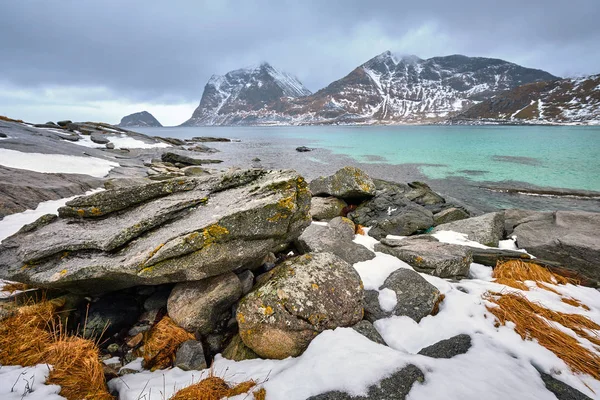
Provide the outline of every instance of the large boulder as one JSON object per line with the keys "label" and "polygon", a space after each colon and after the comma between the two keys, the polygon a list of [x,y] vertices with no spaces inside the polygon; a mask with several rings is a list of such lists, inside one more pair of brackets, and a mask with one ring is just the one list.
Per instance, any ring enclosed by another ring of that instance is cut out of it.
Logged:
{"label": "large boulder", "polygon": [[37,287],[60,288],[87,294],[106,292],[139,285],[152,285],[205,279],[244,267],[250,269],[259,266],[266,254],[283,250],[291,242],[310,224],[310,192],[303,178],[291,171],[237,170],[222,175],[182,178],[149,184],[160,186],[147,196],[133,194],[146,192],[146,185],[107,191],[76,200],[61,211],[61,217],[46,222],[4,240],[0,246],[0,279],[24,282]]}
{"label": "large boulder", "polygon": [[406,196],[409,200],[421,205],[434,205],[441,204],[445,203],[445,199],[441,196],[433,191],[426,183],[422,182],[415,181],[415,182],[407,183],[411,190],[406,193]]}
{"label": "large boulder", "polygon": [[92,142],[99,144],[108,144],[110,141],[110,139],[106,136],[101,133],[92,133],[90,137]]}
{"label": "large boulder", "polygon": [[229,318],[232,305],[242,297],[242,285],[237,275],[232,272],[194,282],[185,282],[177,284],[173,289],[169,297],[167,305],[168,314],[174,322],[188,331],[194,333],[198,336],[205,335],[215,330],[220,322]]}
{"label": "large boulder", "polygon": [[167,152],[162,154],[161,159],[164,162],[169,162],[174,164],[191,165],[197,165],[218,163],[224,162],[222,160],[208,159],[200,159],[189,156],[184,154],[173,152]]}
{"label": "large boulder", "polygon": [[336,255],[351,264],[375,258],[375,254],[364,246],[353,242],[354,236],[354,223],[346,218],[340,217],[336,217],[326,226],[312,224],[304,230],[302,234],[296,241],[296,247],[301,251],[305,253],[314,252],[328,252]]}
{"label": "large boulder", "polygon": [[469,218],[469,213],[462,208],[454,207],[443,209],[443,210],[433,215],[435,226],[464,219]]}
{"label": "large boulder", "polygon": [[237,314],[240,335],[244,343],[261,357],[277,359],[300,355],[304,351],[315,336],[327,329],[352,326],[360,321],[363,315],[363,287],[359,276],[352,266],[340,258],[330,253],[311,253],[288,260],[274,269],[270,279],[243,298],[238,305]]}
{"label": "large boulder", "polygon": [[576,272],[596,285],[600,285],[600,213],[577,211],[559,211],[552,213],[542,213],[534,215],[524,220],[513,229],[517,239],[518,247],[526,249],[529,253],[539,258],[560,263],[562,267]]}
{"label": "large boulder", "polygon": [[444,278],[462,279],[468,276],[470,267],[473,260],[472,252],[468,247],[444,243],[441,243],[431,236],[417,236],[401,240],[391,239],[383,239],[375,245],[375,251],[381,252],[392,255],[410,265],[417,271]]}
{"label": "large boulder", "polygon": [[311,215],[313,219],[318,221],[325,220],[330,220],[336,217],[341,216],[344,208],[347,207],[347,203],[340,199],[333,197],[313,197],[311,201]]}
{"label": "large boulder", "polygon": [[310,190],[314,196],[332,196],[344,199],[365,199],[375,196],[375,185],[372,179],[360,169],[351,166],[347,166],[337,171],[333,176],[315,178],[310,184]]}
{"label": "large boulder", "polygon": [[383,310],[380,305],[378,292],[374,290],[369,290],[365,292],[365,318],[371,322],[394,315],[399,316],[407,316],[418,322],[425,317],[433,312],[440,299],[441,294],[437,288],[428,282],[416,272],[410,269],[401,268],[393,272],[378,290],[390,289],[396,294],[396,304],[391,311]]}
{"label": "large boulder", "polygon": [[504,212],[494,212],[479,216],[452,222],[439,225],[433,229],[433,233],[444,231],[452,231],[468,235],[468,239],[490,247],[497,247],[499,242],[503,238],[504,232]]}

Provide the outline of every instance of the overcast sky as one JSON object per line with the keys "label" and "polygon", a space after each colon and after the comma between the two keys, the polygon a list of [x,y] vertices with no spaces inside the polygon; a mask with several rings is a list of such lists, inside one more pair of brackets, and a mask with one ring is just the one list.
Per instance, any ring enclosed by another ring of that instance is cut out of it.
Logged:
{"label": "overcast sky", "polygon": [[560,76],[600,73],[600,0],[451,0],[405,1],[267,0],[211,1],[189,0],[0,0],[0,114],[35,122],[64,119],[118,122],[123,115],[147,109],[164,125],[179,124],[188,119],[199,102],[205,84],[212,74],[224,74],[230,70],[265,61],[298,77],[313,92],[344,76],[361,63],[386,50],[425,58],[453,54],[501,58],[529,67],[543,69]]}

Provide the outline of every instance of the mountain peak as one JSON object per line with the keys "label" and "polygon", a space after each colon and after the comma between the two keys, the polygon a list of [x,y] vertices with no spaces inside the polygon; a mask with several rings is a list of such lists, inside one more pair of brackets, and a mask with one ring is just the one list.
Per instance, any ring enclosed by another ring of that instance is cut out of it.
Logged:
{"label": "mountain peak", "polygon": [[141,111],[126,116],[122,118],[118,126],[123,127],[163,127],[160,123],[153,115],[146,111]]}

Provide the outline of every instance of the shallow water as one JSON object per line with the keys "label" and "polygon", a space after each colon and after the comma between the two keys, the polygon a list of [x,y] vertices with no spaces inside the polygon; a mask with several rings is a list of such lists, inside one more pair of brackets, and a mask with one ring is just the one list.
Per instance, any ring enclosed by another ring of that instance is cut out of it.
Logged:
{"label": "shallow water", "polygon": [[[309,178],[330,173],[341,165],[354,164],[381,178],[402,181],[425,180],[438,190],[481,210],[518,207],[537,209],[583,209],[600,211],[600,201],[562,198],[535,198],[531,196],[499,194],[480,188],[486,186],[538,188],[562,188],[566,189],[600,191],[600,127],[548,126],[386,126],[370,127],[308,126],[304,127],[205,127],[139,128],[143,132],[153,135],[186,138],[197,136],[216,136],[240,139],[240,143],[209,143],[223,151],[213,156],[226,161],[225,165],[249,166],[253,157],[261,158],[260,166],[271,168],[295,168]],[[297,153],[294,149],[302,144],[316,149],[311,153]]]}

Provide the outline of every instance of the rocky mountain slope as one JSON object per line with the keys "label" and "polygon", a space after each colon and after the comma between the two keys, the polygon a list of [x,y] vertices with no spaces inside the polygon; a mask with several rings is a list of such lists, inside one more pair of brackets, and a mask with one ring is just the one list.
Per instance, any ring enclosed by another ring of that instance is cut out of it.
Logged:
{"label": "rocky mountain slope", "polygon": [[[387,51],[366,62],[341,79],[334,82],[312,95],[297,94],[286,98],[276,97],[277,93],[269,91],[268,95],[242,102],[229,100],[230,92],[244,92],[245,88],[255,86],[253,75],[246,72],[235,71],[226,75],[227,79],[213,77],[206,87],[200,105],[187,125],[264,124],[399,123],[416,123],[437,121],[453,115],[491,97],[495,94],[527,83],[552,80],[557,78],[544,71],[526,68],[503,60],[456,55],[423,59],[413,56],[398,57]],[[227,86],[227,90],[220,90],[223,79]],[[252,95],[259,95],[258,90],[251,90]],[[240,78],[234,81],[233,76]]]}
{"label": "rocky mountain slope", "polygon": [[470,123],[475,121],[509,123],[567,123],[600,124],[600,75],[593,75],[581,78],[554,80],[547,82],[540,82],[524,85],[500,94],[471,108],[454,118],[451,122],[458,123],[466,122]]}
{"label": "rocky mountain slope", "polygon": [[160,123],[153,115],[146,111],[142,111],[132,114],[128,115],[122,118],[118,126],[123,127],[163,127]]}
{"label": "rocky mountain slope", "polygon": [[257,121],[265,105],[270,109],[277,109],[284,98],[295,98],[312,94],[297,78],[276,69],[267,63],[263,63],[259,66],[232,71],[223,76],[213,75],[205,87],[199,106],[194,112],[191,118],[182,125],[187,126],[212,125],[253,124]]}

